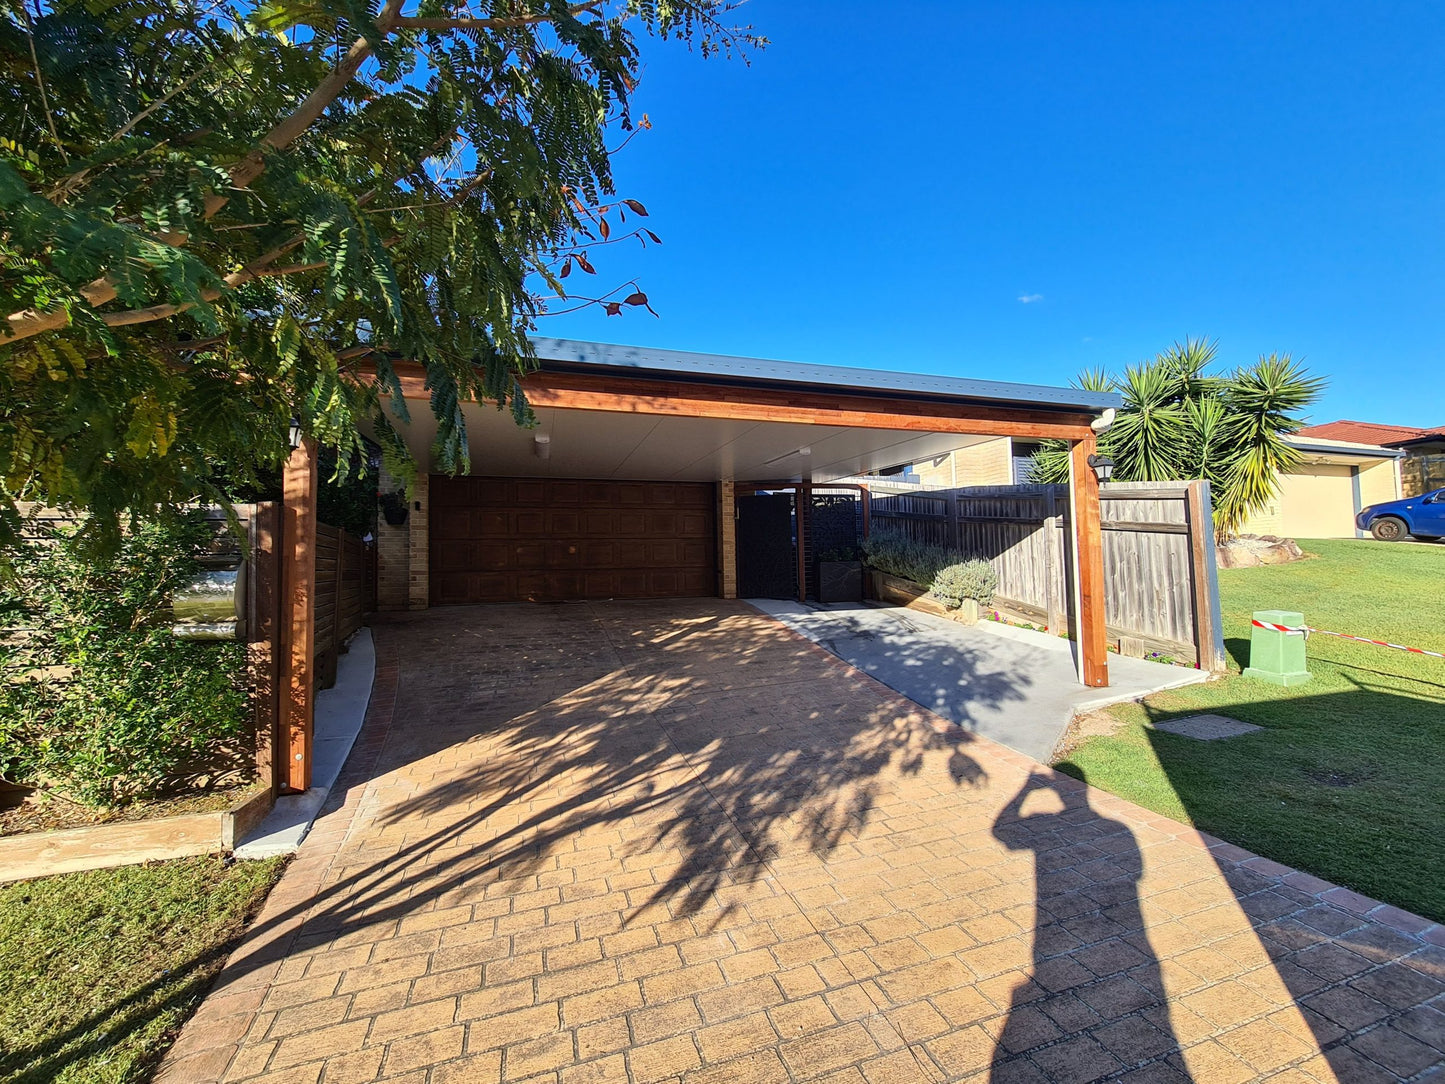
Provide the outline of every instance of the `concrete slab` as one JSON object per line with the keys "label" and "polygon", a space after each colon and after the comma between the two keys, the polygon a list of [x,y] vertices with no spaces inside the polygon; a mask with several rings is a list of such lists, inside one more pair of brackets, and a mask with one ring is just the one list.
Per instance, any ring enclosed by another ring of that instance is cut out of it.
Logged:
{"label": "concrete slab", "polygon": [[1258,731],[1264,728],[1229,717],[1212,713],[1197,715],[1149,724],[1153,729],[1191,738],[1200,741],[1217,741]]}
{"label": "concrete slab", "polygon": [[311,789],[302,794],[283,796],[255,831],[235,849],[236,858],[251,859],[293,853],[297,850],[320,810],[337,778],[365,718],[375,672],[375,653],[370,629],[364,627],[350,640],[348,652],[339,658],[336,685],[318,694],[315,712],[313,782]]}
{"label": "concrete slab", "polygon": [[1078,682],[1071,644],[1059,637],[989,621],[970,626],[914,610],[866,604],[806,605],[791,601],[756,599],[749,603],[915,702],[969,730],[1047,763],[1074,713],[1139,698],[1152,693],[1208,680],[1205,673],[1138,659],[1110,656],[1110,686],[1106,689],[1089,689]]}

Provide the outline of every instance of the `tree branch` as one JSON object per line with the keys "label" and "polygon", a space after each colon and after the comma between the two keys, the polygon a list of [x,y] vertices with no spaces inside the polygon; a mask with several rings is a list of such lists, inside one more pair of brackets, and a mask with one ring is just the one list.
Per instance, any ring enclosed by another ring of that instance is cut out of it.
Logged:
{"label": "tree branch", "polygon": [[[392,25],[398,29],[414,29],[440,31],[457,30],[488,30],[518,28],[552,21],[557,17],[550,13],[525,16],[478,18],[472,17],[432,18],[405,16],[396,18]],[[603,0],[589,0],[569,6],[568,14],[573,16],[595,10],[601,6]]]}
{"label": "tree branch", "polygon": [[[284,149],[302,135],[321,115],[356,75],[373,50],[373,43],[361,36],[350,46],[345,57],[295,110],[276,125],[261,139],[260,144],[229,169],[229,179],[233,189],[245,189],[264,172],[267,149]],[[4,345],[69,325],[69,311],[63,307],[46,312],[30,309],[7,316],[9,335],[0,340]],[[454,29],[483,27],[492,29],[551,21],[555,16],[548,14],[484,20],[442,20],[450,24],[442,29]],[[97,308],[115,299],[117,292],[114,279],[109,274],[82,287],[78,292],[88,305]],[[387,0],[375,23],[383,35],[404,24],[400,14],[403,0]],[[121,320],[129,314],[110,314],[105,321],[112,326],[161,319],[192,306],[157,305],[134,313],[149,313],[173,310],[163,315],[151,315],[142,320]],[[229,202],[230,196],[214,194],[206,198],[202,218],[208,221]],[[159,240],[174,247],[182,247],[188,238],[183,234],[163,234]],[[573,14],[597,8],[603,0],[589,0],[567,9]]]}

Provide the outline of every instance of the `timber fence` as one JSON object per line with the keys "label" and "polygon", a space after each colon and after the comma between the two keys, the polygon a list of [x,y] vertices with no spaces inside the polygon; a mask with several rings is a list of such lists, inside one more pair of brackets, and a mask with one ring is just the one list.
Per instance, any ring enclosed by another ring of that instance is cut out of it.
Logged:
{"label": "timber fence", "polygon": [[[1107,633],[1121,653],[1138,656],[1157,653],[1186,659],[1202,669],[1217,671],[1225,668],[1208,484],[1199,482],[1115,483],[1100,487]],[[995,608],[1011,618],[1040,623],[1053,633],[1070,628],[1073,620],[1072,553],[1068,487],[1058,484],[977,487],[873,498],[870,510],[875,527],[893,527],[921,542],[945,546],[989,560],[998,576]]]}

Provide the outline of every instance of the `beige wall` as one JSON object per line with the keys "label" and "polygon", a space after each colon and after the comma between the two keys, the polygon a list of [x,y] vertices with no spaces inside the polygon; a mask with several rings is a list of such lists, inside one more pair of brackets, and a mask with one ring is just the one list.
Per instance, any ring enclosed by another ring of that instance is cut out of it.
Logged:
{"label": "beige wall", "polygon": [[952,488],[958,486],[993,485],[1012,485],[1012,441],[1008,438],[997,438],[953,452],[941,458],[936,464],[931,459],[914,465],[914,472],[925,486],[937,488]]}
{"label": "beige wall", "polygon": [[1359,471],[1360,507],[1396,500],[1403,496],[1400,486],[1399,461],[1391,459],[1362,464]]}
{"label": "beige wall", "polygon": [[1357,536],[1354,520],[1355,511],[1367,505],[1397,499],[1400,493],[1396,460],[1360,459],[1357,466],[1358,478],[1352,476],[1351,466],[1344,464],[1307,464],[1298,471],[1281,476],[1279,490],[1271,504],[1249,520],[1242,529],[1244,533],[1301,538],[1348,538]]}

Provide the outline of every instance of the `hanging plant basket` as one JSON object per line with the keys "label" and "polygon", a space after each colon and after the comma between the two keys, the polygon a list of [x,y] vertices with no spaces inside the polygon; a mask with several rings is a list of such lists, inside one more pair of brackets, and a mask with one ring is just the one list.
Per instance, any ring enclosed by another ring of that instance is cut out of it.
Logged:
{"label": "hanging plant basket", "polygon": [[396,527],[402,526],[407,522],[409,510],[404,494],[400,491],[381,495],[380,501],[383,518],[388,525]]}

